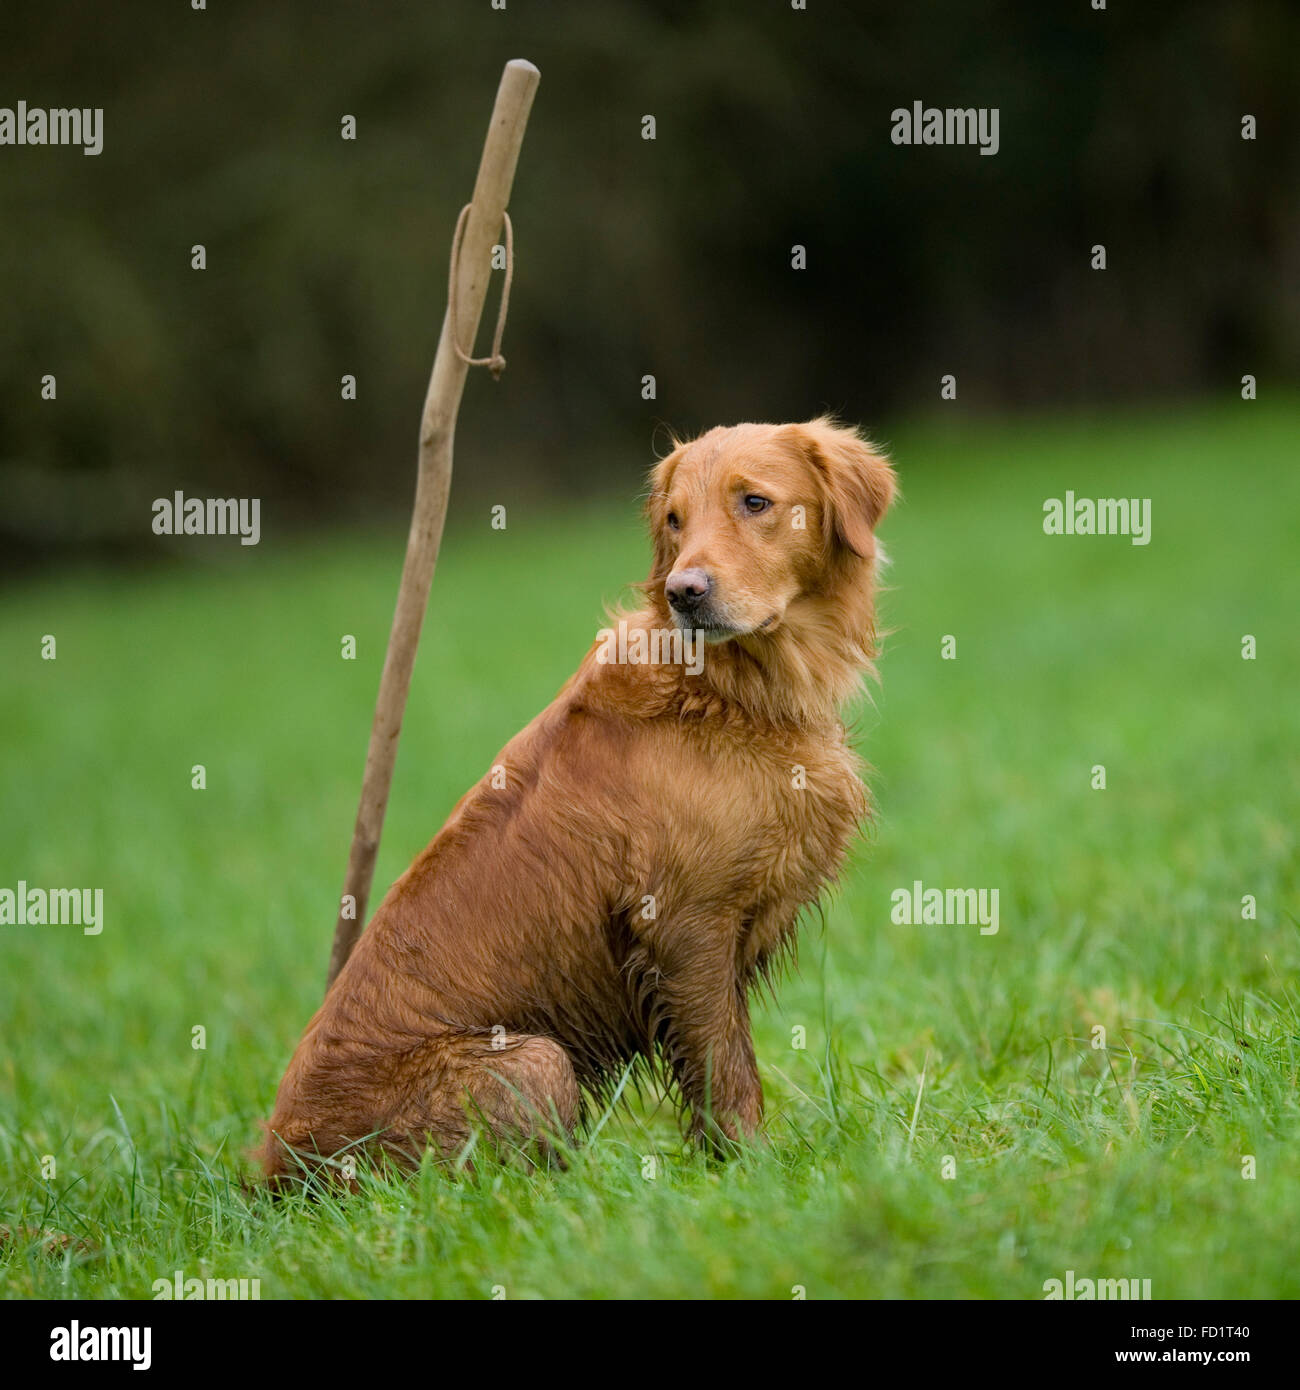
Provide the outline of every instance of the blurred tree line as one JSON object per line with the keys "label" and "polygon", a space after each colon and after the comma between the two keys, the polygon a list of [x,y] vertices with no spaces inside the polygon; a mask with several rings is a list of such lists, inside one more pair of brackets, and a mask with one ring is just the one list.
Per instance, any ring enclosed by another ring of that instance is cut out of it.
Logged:
{"label": "blurred tree line", "polygon": [[[571,495],[638,487],[660,423],[684,431],[739,418],[803,417],[829,406],[868,426],[939,407],[939,376],[956,374],[961,410],[1106,403],[1234,390],[1245,371],[1273,383],[1296,363],[1300,256],[1298,9],[1284,0],[1110,6],[951,0],[859,4],[580,0],[356,4],[346,2],[77,5],[7,2],[0,17],[0,105],[104,107],[104,152],[0,147],[0,546],[7,555],[149,543],[150,499],[162,495],[261,495],[267,513],[298,524],[408,506],[419,412],[443,311],[450,230],[470,190],[502,62],[528,56],[543,73],[512,199],[518,263],[500,384],[474,372],[460,420],[457,496]],[[1000,149],[894,146],[889,113],[912,104],[1000,108]],[[57,376],[57,401],[40,399],[43,374]],[[1107,270],[1091,269],[1093,245],[1107,247]],[[342,399],[343,375],[357,376],[357,400]],[[357,140],[341,139],[343,116],[356,116]],[[807,269],[791,269],[793,245],[806,246]],[[1258,138],[1242,140],[1243,115],[1257,118]]]}

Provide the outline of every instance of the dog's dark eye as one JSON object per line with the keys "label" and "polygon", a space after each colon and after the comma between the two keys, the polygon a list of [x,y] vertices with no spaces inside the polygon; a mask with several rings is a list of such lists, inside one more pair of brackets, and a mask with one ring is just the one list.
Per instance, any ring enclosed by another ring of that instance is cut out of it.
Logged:
{"label": "dog's dark eye", "polygon": [[744,506],[749,514],[759,514],[770,508],[772,504],[770,500],[751,493],[744,498]]}
{"label": "dog's dark eye", "polygon": [[679,518],[674,512],[669,512],[666,519],[669,529],[675,531],[679,530],[680,526]]}

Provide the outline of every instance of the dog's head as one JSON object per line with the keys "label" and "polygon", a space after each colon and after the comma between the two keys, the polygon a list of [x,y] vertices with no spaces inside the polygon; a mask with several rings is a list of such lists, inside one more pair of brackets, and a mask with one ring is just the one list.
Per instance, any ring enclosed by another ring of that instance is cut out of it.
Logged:
{"label": "dog's head", "polygon": [[656,594],[660,584],[667,609],[678,628],[701,631],[710,643],[770,633],[805,622],[825,622],[824,606],[842,600],[843,585],[858,575],[868,576],[876,557],[874,529],[895,495],[892,467],[856,431],[823,418],[800,424],[720,427],[674,449],[653,471],[648,508],[655,558],[648,586]]}

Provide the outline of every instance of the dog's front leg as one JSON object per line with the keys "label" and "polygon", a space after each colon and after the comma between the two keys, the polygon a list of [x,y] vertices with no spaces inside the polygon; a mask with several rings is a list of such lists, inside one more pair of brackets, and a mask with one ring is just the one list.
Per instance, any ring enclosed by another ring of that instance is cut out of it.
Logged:
{"label": "dog's front leg", "polygon": [[692,1134],[722,1151],[729,1142],[757,1136],[762,1117],[763,1098],[751,1035],[746,994],[736,975],[734,936],[715,927],[677,923],[670,942],[661,941],[655,955],[657,1029],[663,1051],[691,1115]]}

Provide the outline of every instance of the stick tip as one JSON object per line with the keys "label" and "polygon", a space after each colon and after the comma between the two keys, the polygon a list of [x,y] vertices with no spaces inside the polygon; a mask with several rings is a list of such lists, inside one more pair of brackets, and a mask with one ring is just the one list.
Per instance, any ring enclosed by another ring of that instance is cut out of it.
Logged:
{"label": "stick tip", "polygon": [[517,72],[528,74],[540,78],[540,71],[535,65],[526,59],[517,58],[508,61],[506,65],[507,70],[513,70]]}

